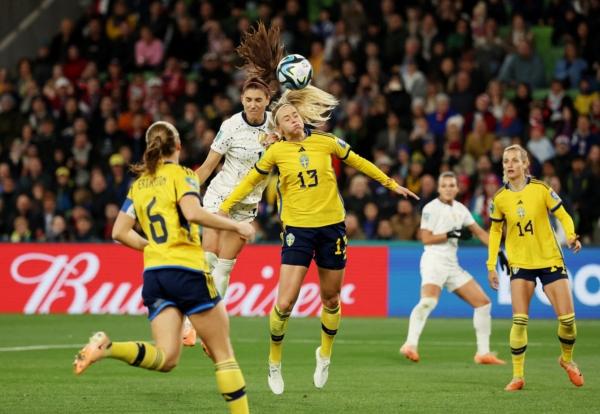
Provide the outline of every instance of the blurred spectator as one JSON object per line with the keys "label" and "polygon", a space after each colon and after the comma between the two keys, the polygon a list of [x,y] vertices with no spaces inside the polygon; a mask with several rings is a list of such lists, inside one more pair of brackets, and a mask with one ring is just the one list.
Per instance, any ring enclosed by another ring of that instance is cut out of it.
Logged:
{"label": "blurred spectator", "polygon": [[553,158],[555,154],[553,145],[545,135],[545,130],[542,124],[535,124],[531,125],[530,134],[530,139],[527,145],[527,149],[537,160],[541,164],[548,160]]}
{"label": "blurred spectator", "polygon": [[348,239],[353,240],[364,240],[366,237],[361,227],[361,225],[357,215],[351,212],[347,212],[345,220],[346,232]]}
{"label": "blurred spectator", "polygon": [[499,79],[512,86],[522,82],[536,88],[544,87],[545,83],[545,78],[543,61],[532,49],[531,45],[527,40],[522,40],[518,43],[516,52],[509,54],[505,59],[499,71]]}
{"label": "blurred spectator", "polygon": [[420,224],[420,218],[414,207],[410,201],[406,199],[400,199],[397,204],[396,214],[393,215],[390,220],[391,226],[396,237],[401,240],[415,240]]}

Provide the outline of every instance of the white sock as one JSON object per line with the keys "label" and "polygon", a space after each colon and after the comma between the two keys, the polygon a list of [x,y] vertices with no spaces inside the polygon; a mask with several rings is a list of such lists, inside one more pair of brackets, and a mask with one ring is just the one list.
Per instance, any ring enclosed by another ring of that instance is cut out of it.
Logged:
{"label": "white sock", "polygon": [[217,262],[218,258],[216,254],[212,252],[205,251],[204,254],[205,260],[208,266],[209,273],[213,273],[215,266]]}
{"label": "white sock", "polygon": [[217,262],[212,273],[217,289],[221,297],[224,299],[228,285],[229,284],[230,274],[235,263],[237,259],[224,259],[218,258]]}
{"label": "white sock", "polygon": [[430,297],[423,297],[413,309],[410,316],[408,334],[406,342],[409,345],[416,347],[418,346],[419,339],[428,317],[437,304],[437,299]]}
{"label": "white sock", "polygon": [[485,305],[474,309],[473,318],[473,325],[475,329],[477,341],[477,354],[486,354],[490,352],[489,341],[491,333],[491,302]]}

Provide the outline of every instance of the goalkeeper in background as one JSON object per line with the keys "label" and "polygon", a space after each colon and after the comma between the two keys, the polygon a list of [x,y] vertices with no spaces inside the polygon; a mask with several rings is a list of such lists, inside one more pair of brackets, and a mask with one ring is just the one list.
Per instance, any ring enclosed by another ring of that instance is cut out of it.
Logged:
{"label": "goalkeeper in background", "polygon": [[458,193],[457,179],[453,172],[443,172],[438,179],[438,191],[439,197],[428,203],[423,210],[421,222],[421,239],[424,245],[424,251],[421,258],[420,271],[422,280],[420,300],[411,312],[407,339],[400,349],[400,353],[413,362],[419,362],[418,342],[428,317],[437,304],[442,288],[446,288],[460,297],[474,308],[473,322],[477,340],[477,351],[473,360],[479,364],[501,365],[505,363],[489,350],[489,339],[491,332],[491,301],[473,277],[459,265],[457,257],[458,239],[470,239],[473,233],[483,244],[488,245],[488,233],[477,224],[468,209],[461,203],[455,200]]}
{"label": "goalkeeper in background", "polygon": [[567,236],[567,244],[576,254],[582,247],[575,232],[573,220],[566,211],[559,196],[543,182],[532,178],[528,175],[529,161],[527,152],[520,145],[513,145],[505,148],[503,155],[504,186],[495,194],[490,213],[491,225],[487,265],[489,282],[494,289],[498,289],[498,276],[496,270],[496,260],[503,231],[503,225],[506,224],[506,235],[505,244],[510,267],[511,283],[511,297],[513,317],[510,339],[513,368],[513,378],[505,387],[505,391],[519,391],[525,386],[524,371],[525,354],[528,342],[527,331],[529,306],[538,278],[558,318],[558,338],[561,349],[561,355],[558,360],[559,365],[565,370],[571,382],[576,386],[583,386],[584,379],[572,356],[577,334],[573,301],[562,253],[549,220],[550,212],[560,221]]}

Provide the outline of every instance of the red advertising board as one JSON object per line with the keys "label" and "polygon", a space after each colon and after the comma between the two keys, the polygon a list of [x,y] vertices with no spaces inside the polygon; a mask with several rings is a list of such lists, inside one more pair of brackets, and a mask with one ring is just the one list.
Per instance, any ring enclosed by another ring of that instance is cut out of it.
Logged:
{"label": "red advertising board", "polygon": [[[146,313],[140,298],[142,281],[142,254],[119,245],[107,244],[0,244],[0,313],[114,313],[141,314]],[[263,316],[268,314],[276,298],[279,273],[280,248],[276,246],[247,246],[239,257],[233,272],[226,300],[230,315]],[[341,295],[344,316],[386,316],[387,312],[388,251],[386,247],[350,247],[348,251],[349,259]],[[320,304],[317,270],[313,263],[305,280],[294,310],[294,316],[307,316],[319,314]]]}

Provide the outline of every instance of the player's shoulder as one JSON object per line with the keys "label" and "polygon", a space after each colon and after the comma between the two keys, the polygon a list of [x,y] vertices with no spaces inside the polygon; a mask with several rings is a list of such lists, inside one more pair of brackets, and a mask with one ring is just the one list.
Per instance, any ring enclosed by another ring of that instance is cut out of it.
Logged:
{"label": "player's shoulder", "polygon": [[229,132],[234,131],[241,128],[246,125],[241,112],[238,112],[222,122],[220,127],[220,131],[224,131]]}
{"label": "player's shoulder", "polygon": [[174,176],[185,176],[194,177],[196,176],[195,172],[191,169],[187,167],[180,164],[170,163],[165,165],[166,169],[167,168],[168,173]]}
{"label": "player's shoulder", "polygon": [[497,202],[501,200],[507,196],[510,192],[507,185],[503,184],[495,193],[491,199],[495,201],[493,202]]}
{"label": "player's shoulder", "polygon": [[331,133],[315,129],[313,129],[310,131],[312,136],[323,138],[332,139],[334,139],[335,140],[339,138],[335,135]]}
{"label": "player's shoulder", "polygon": [[529,184],[530,184],[534,187],[532,188],[547,190],[551,190],[551,187],[546,183],[545,182],[534,178],[530,178],[529,180]]}
{"label": "player's shoulder", "polygon": [[430,201],[426,204],[425,205],[422,210],[424,212],[431,212],[439,208],[440,203],[441,203],[439,199],[437,198],[434,199]]}

